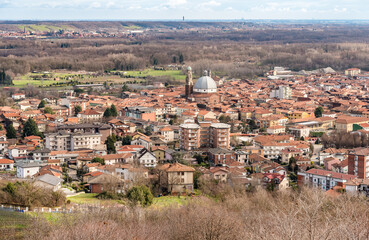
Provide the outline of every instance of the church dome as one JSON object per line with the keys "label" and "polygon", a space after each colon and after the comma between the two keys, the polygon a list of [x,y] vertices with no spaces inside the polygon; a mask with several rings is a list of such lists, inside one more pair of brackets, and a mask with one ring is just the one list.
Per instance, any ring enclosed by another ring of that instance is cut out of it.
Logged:
{"label": "church dome", "polygon": [[194,92],[199,93],[213,93],[217,91],[217,86],[215,82],[211,77],[207,76],[203,76],[197,80],[194,86]]}

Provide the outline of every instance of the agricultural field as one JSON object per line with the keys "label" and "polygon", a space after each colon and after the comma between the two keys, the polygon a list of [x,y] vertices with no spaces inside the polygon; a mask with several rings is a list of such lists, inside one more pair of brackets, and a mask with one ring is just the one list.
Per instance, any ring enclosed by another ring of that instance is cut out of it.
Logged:
{"label": "agricultural field", "polygon": [[68,30],[73,30],[73,28],[69,26],[65,25],[59,26],[48,25],[40,24],[20,25],[22,24],[16,26],[23,31],[23,30],[27,31],[36,32],[47,32],[51,31]]}
{"label": "agricultural field", "polygon": [[147,69],[143,71],[119,71],[121,72],[125,75],[123,76],[137,77],[139,78],[151,76],[154,77],[168,76],[172,77],[177,80],[185,80],[186,76],[187,75],[183,74],[181,70],[161,70]]}
{"label": "agricultural field", "polygon": [[[150,77],[170,77],[175,80],[182,82],[184,82],[186,76],[179,70],[161,70],[147,69],[142,71],[120,71],[121,75],[95,75],[91,73],[67,72],[68,71],[54,72],[34,73],[30,73],[20,76],[14,78],[13,81],[15,87],[25,87],[28,85],[32,85],[38,87],[47,87],[51,85],[58,86],[62,86],[72,81],[77,81],[81,83],[103,83],[105,82],[117,84],[122,84],[125,82],[134,80],[139,79],[140,82],[145,81],[143,78]],[[111,73],[116,73],[116,71],[112,71]]]}
{"label": "agricultural field", "polygon": [[31,216],[28,215],[28,214],[10,211],[4,210],[0,210],[0,239],[20,239],[24,238],[25,230],[31,221]]}

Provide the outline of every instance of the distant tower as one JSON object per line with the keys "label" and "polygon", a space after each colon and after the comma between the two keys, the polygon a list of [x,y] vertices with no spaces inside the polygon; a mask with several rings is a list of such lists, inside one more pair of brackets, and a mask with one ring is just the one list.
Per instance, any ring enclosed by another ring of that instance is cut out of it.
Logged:
{"label": "distant tower", "polygon": [[192,72],[192,68],[189,66],[187,69],[186,83],[185,88],[185,93],[187,99],[192,93],[193,95],[193,81]]}
{"label": "distant tower", "polygon": [[183,15],[183,21],[185,21],[185,17]]}
{"label": "distant tower", "polygon": [[210,69],[208,72],[208,76],[211,77],[212,77],[212,73]]}

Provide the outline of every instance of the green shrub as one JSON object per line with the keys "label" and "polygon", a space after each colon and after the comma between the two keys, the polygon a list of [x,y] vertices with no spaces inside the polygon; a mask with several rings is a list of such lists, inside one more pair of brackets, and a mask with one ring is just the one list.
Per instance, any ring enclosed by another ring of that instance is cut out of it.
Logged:
{"label": "green shrub", "polygon": [[132,203],[136,205],[138,204],[142,206],[150,206],[153,202],[153,196],[149,188],[145,186],[136,186],[134,187],[133,187],[128,191],[126,196]]}

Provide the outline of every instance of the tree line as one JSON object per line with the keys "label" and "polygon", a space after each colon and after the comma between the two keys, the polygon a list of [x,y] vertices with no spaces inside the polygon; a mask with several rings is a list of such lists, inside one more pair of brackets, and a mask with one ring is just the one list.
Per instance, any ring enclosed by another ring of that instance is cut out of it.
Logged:
{"label": "tree line", "polygon": [[[204,69],[211,69],[216,72],[233,77],[247,77],[260,76],[274,66],[284,66],[289,67],[293,70],[310,70],[322,68],[329,66],[336,70],[342,70],[352,67],[358,67],[364,70],[369,70],[367,63],[369,59],[369,43],[354,43],[349,41],[345,43],[298,43],[286,44],[277,42],[272,44],[261,42],[251,43],[247,41],[233,41],[226,38],[217,40],[209,39],[202,40],[170,39],[159,39],[152,36],[150,40],[143,41],[139,44],[132,44],[132,40],[102,39],[86,40],[74,39],[64,40],[72,47],[60,49],[60,43],[54,43],[44,40],[33,40],[23,41],[15,39],[5,40],[3,44],[7,45],[12,44],[17,47],[0,51],[0,68],[5,69],[7,76],[13,77],[19,74],[24,74],[34,71],[46,71],[62,69],[73,70],[82,70],[100,72],[115,70],[138,70],[157,65],[162,66],[173,64],[182,64],[191,65],[196,75],[201,75]],[[92,42],[100,44],[92,46]]]}

